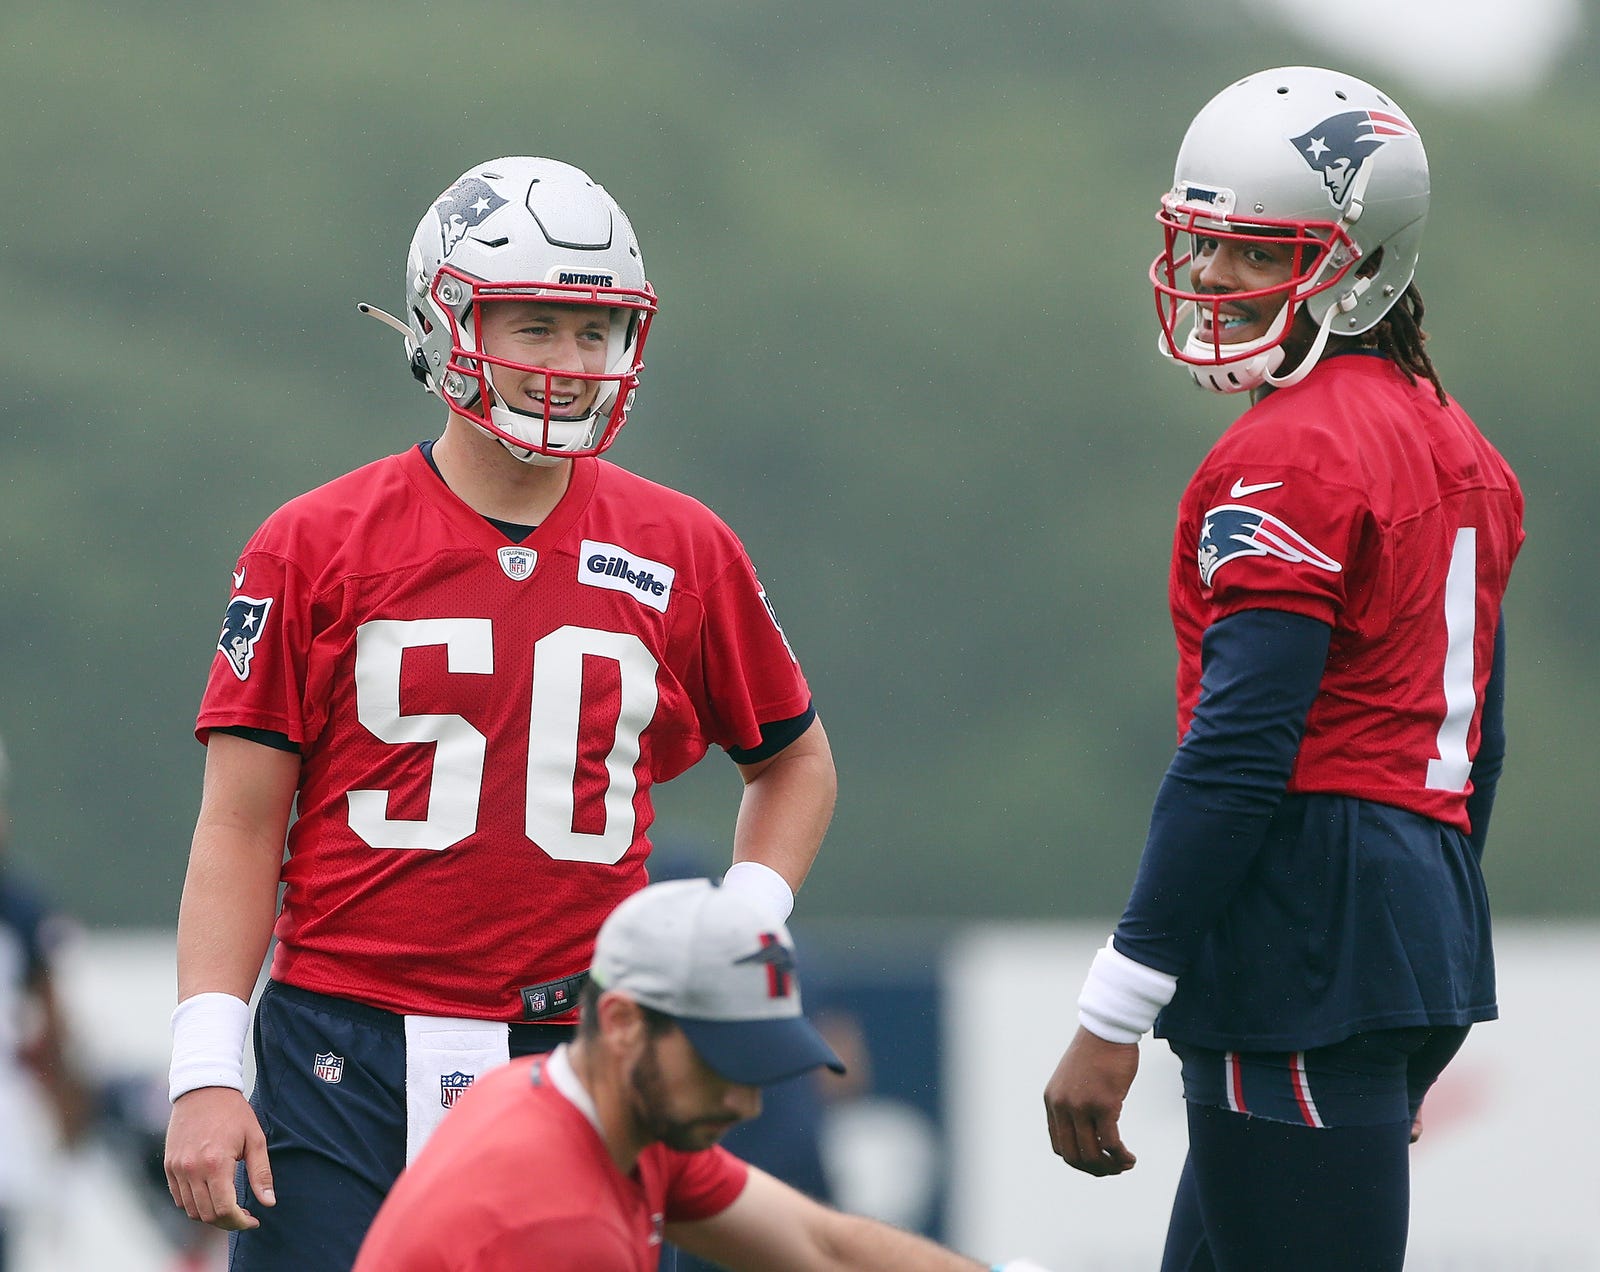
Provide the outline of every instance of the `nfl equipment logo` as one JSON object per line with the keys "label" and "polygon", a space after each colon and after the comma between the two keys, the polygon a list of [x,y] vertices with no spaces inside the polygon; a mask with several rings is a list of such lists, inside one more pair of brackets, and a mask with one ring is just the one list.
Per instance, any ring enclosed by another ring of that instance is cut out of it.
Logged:
{"label": "nfl equipment logo", "polygon": [[535,551],[518,546],[506,546],[498,549],[498,556],[501,567],[506,576],[514,581],[520,581],[530,577],[537,560],[537,555]]}
{"label": "nfl equipment logo", "polygon": [[316,1077],[329,1084],[341,1083],[345,1061],[343,1057],[330,1053],[320,1053],[314,1057],[314,1072]]}
{"label": "nfl equipment logo", "polygon": [[472,1085],[475,1075],[458,1071],[440,1076],[441,1105],[446,1108],[452,1107],[466,1089]]}
{"label": "nfl equipment logo", "polygon": [[529,1010],[535,1013],[542,1013],[546,1011],[548,1006],[547,992],[542,988],[530,992],[529,999]]}

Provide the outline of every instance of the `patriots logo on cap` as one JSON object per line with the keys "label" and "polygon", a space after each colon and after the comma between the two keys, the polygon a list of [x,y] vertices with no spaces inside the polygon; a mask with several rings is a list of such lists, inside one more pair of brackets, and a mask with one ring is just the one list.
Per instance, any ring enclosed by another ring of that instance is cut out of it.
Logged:
{"label": "patriots logo on cap", "polygon": [[757,963],[766,964],[768,983],[768,996],[772,998],[788,997],[792,988],[795,963],[792,951],[773,933],[762,933],[759,938],[761,949],[734,961],[739,965]]}
{"label": "patriots logo on cap", "polygon": [[265,629],[267,618],[273,603],[271,598],[264,599],[236,596],[228,605],[216,649],[225,655],[232,670],[238,679],[244,682],[248,677],[256,646]]}
{"label": "patriots logo on cap", "polygon": [[442,1107],[451,1108],[463,1093],[474,1083],[475,1075],[460,1071],[440,1075],[440,1095]]}
{"label": "patriots logo on cap", "polygon": [[1401,116],[1377,111],[1359,110],[1331,116],[1291,141],[1297,151],[1312,170],[1320,175],[1334,207],[1343,207],[1357,173],[1376,151],[1393,138],[1418,136],[1415,128]]}
{"label": "patriots logo on cap", "polygon": [[1225,503],[1205,513],[1198,549],[1198,564],[1202,585],[1210,587],[1214,576],[1224,563],[1242,556],[1272,556],[1293,564],[1306,563],[1331,573],[1340,573],[1343,565],[1313,545],[1276,515],[1245,505]]}
{"label": "patriots logo on cap", "polygon": [[447,256],[466,234],[507,202],[479,177],[465,176],[448,189],[435,203],[434,210],[440,222],[443,254]]}

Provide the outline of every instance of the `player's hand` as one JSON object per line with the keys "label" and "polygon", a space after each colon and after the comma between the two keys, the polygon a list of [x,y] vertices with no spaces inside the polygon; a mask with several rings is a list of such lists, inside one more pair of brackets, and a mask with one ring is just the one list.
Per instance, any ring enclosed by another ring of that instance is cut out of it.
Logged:
{"label": "player's hand", "polygon": [[1137,1160],[1121,1141],[1118,1125],[1124,1102],[1138,1069],[1139,1045],[1108,1042],[1080,1026],[1043,1092],[1053,1151],[1074,1168],[1096,1176],[1116,1175],[1132,1168]]}
{"label": "player's hand", "polygon": [[1410,1143],[1414,1144],[1419,1141],[1423,1133],[1423,1123],[1420,1113],[1412,1120],[1410,1132]]}
{"label": "player's hand", "polygon": [[243,1159],[253,1194],[260,1205],[273,1206],[275,1199],[265,1137],[253,1110],[240,1092],[228,1087],[203,1087],[184,1094],[174,1103],[167,1135],[164,1166],[173,1201],[191,1218],[229,1232],[259,1227],[259,1220],[239,1204],[235,1187],[235,1165]]}

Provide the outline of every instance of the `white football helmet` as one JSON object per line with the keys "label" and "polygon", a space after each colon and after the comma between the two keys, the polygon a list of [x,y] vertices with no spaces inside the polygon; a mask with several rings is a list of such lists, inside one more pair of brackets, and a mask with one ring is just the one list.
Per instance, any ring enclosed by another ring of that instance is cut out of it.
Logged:
{"label": "white football helmet", "polygon": [[[1187,365],[1199,385],[1224,393],[1295,383],[1314,367],[1330,335],[1357,336],[1378,324],[1413,280],[1429,203],[1429,166],[1418,131],[1400,107],[1371,85],[1349,75],[1310,66],[1259,71],[1220,92],[1194,117],[1178,153],[1172,189],[1162,197],[1158,220],[1164,229],[1164,249],[1151,266],[1163,354]],[[1187,274],[1198,238],[1287,242],[1295,247],[1293,276],[1281,285],[1252,292],[1202,294],[1193,289]],[[1282,294],[1285,302],[1268,331],[1257,339],[1226,344],[1221,305],[1230,300],[1258,300]],[[1302,306],[1317,325],[1317,336],[1297,367],[1276,377],[1284,358],[1283,342]],[[1192,323],[1186,335],[1178,331],[1186,318]]]}
{"label": "white football helmet", "polygon": [[[505,157],[474,166],[452,184],[422,218],[412,239],[406,265],[406,323],[402,324],[413,372],[426,388],[525,462],[546,464],[605,451],[625,423],[638,382],[646,336],[657,306],[630,222],[616,201],[581,169],[548,158]],[[507,301],[527,301],[606,307],[612,313],[603,373],[548,369],[483,354],[482,305]],[[494,388],[491,366],[546,377],[543,414],[515,409]],[[552,417],[550,381],[557,377],[600,383],[592,408],[581,418]],[[361,309],[388,318],[371,306]]]}

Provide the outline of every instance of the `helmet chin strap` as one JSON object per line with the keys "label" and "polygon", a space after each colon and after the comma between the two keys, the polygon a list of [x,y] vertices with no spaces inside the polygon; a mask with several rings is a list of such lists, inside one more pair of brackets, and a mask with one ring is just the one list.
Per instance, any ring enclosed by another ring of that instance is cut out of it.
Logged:
{"label": "helmet chin strap", "polygon": [[[1316,336],[1304,355],[1293,369],[1281,376],[1275,376],[1270,369],[1263,375],[1263,382],[1277,388],[1286,387],[1296,384],[1305,378],[1317,363],[1325,349],[1335,317],[1345,309],[1340,304],[1330,306],[1318,328]],[[1352,291],[1349,295],[1353,304],[1357,293]]]}

